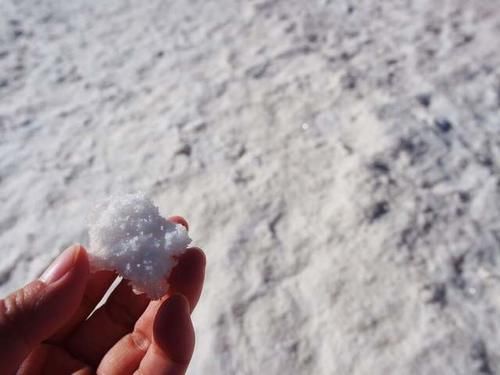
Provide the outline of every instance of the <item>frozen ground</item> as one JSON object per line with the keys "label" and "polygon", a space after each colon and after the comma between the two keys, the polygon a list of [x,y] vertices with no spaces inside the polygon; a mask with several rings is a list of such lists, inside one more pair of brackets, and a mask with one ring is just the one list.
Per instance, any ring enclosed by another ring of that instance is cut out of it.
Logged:
{"label": "frozen ground", "polygon": [[85,218],[90,202],[111,192],[145,190],[156,200],[164,214],[182,214],[191,222],[191,236],[207,251],[209,265],[204,296],[194,316],[198,342],[190,374],[500,374],[500,55],[500,4],[499,0],[271,1],[199,0],[99,1],[1,0],[0,5],[0,291],[3,295],[33,278],[68,244],[77,240],[87,244]]}

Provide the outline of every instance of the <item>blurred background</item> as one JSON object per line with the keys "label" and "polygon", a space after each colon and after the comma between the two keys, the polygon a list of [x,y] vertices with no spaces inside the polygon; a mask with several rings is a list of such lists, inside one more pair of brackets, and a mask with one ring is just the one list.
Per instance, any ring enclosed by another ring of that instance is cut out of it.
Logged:
{"label": "blurred background", "polygon": [[1,297],[39,275],[64,247],[76,241],[87,244],[87,213],[95,200],[112,193],[142,190],[152,197],[164,215],[180,214],[188,219],[195,244],[206,250],[208,265],[204,293],[193,318],[197,333],[197,346],[189,374],[491,374],[500,373],[500,274],[498,266],[500,243],[500,1],[490,0],[330,0],[205,1],[185,0],[109,1],[1,0],[0,7],[0,291]]}

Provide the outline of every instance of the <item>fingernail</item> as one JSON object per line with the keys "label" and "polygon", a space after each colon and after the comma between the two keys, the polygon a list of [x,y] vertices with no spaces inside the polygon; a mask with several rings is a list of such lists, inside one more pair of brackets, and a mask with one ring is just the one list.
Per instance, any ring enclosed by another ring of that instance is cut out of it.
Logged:
{"label": "fingernail", "polygon": [[47,284],[54,283],[68,273],[73,267],[76,259],[80,250],[80,245],[73,245],[64,251],[48,268],[42,275],[39,279]]}

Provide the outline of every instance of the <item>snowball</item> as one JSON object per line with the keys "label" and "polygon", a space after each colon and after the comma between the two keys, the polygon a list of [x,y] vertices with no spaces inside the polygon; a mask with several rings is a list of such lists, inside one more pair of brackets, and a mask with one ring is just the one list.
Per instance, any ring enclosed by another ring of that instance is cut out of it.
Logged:
{"label": "snowball", "polygon": [[90,225],[89,234],[90,240],[89,259],[92,268],[96,270],[114,270],[130,282],[135,293],[146,293],[151,299],[157,299],[166,294],[168,287],[167,278],[177,262],[177,256],[184,252],[186,248],[191,241],[184,226],[171,222],[160,216],[158,208],[142,193],[112,196],[96,206],[90,218]]}

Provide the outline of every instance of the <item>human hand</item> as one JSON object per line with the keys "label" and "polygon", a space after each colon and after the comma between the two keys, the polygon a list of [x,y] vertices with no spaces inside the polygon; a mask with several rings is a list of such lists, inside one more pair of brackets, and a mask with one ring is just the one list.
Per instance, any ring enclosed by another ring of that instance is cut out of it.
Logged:
{"label": "human hand", "polygon": [[[90,275],[87,254],[82,246],[76,245],[65,250],[39,280],[34,281],[0,301],[0,374],[55,374],[144,374],[184,374],[191,358],[194,347],[194,332],[190,316],[200,296],[204,279],[205,255],[199,248],[190,248],[180,258],[169,278],[170,288],[168,295],[157,301],[151,301],[144,295],[134,295],[126,280],[122,280],[105,303],[89,317],[117,275],[110,271],[100,271]],[[178,216],[169,219],[188,227],[186,221]]]}

